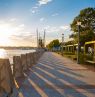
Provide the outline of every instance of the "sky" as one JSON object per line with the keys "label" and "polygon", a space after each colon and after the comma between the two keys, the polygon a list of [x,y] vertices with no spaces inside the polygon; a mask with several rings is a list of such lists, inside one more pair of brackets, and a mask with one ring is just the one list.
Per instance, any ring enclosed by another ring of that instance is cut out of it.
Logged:
{"label": "sky", "polygon": [[38,33],[39,31],[41,37],[43,37],[44,29],[46,30],[46,44],[48,44],[51,40],[55,39],[59,39],[61,43],[62,32],[63,34],[64,32],[64,41],[68,41],[69,39],[69,35],[72,33],[70,29],[70,25],[75,17],[79,14],[80,10],[81,10],[88,7],[94,7],[95,9],[95,0],[0,0],[0,46],[33,46],[33,47],[37,45],[37,35],[36,31],[38,28]]}

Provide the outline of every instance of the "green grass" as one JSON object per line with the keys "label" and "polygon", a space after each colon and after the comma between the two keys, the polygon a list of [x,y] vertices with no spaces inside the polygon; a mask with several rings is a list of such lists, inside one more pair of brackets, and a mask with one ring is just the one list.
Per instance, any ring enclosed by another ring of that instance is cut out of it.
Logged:
{"label": "green grass", "polygon": [[[92,59],[94,59],[92,55],[84,54],[85,53],[80,53],[79,58],[80,64],[85,64],[86,60],[88,60],[95,61]],[[58,52],[58,54],[59,54],[65,57],[75,60],[77,60],[77,54],[70,52],[64,52],[63,55],[62,54],[62,52]],[[90,65],[89,63],[88,65]]]}

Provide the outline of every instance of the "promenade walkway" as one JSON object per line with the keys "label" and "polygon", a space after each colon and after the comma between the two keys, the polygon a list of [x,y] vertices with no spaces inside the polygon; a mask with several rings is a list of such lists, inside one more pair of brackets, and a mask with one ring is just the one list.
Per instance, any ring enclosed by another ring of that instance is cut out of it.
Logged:
{"label": "promenade walkway", "polygon": [[[26,75],[25,76],[24,80],[23,78],[19,80],[18,79],[18,83],[17,87],[19,92],[19,97],[95,97],[95,72],[91,71],[86,68],[79,65],[72,61],[57,54],[55,53],[47,52],[43,54],[43,55],[40,59],[38,63],[27,71],[24,75]],[[22,82],[23,80],[23,84]]]}

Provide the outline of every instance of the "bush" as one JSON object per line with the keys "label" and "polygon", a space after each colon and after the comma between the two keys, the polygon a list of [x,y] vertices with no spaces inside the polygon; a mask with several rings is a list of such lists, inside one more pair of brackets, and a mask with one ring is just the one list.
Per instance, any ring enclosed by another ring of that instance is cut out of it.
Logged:
{"label": "bush", "polygon": [[92,61],[93,60],[93,56],[89,54],[86,54],[85,57],[86,60],[91,60]]}
{"label": "bush", "polygon": [[72,52],[63,52],[64,54],[69,55],[74,55],[76,53]]}
{"label": "bush", "polygon": [[80,52],[79,59],[80,64],[86,63],[85,62],[85,56],[82,52],[81,54]]}

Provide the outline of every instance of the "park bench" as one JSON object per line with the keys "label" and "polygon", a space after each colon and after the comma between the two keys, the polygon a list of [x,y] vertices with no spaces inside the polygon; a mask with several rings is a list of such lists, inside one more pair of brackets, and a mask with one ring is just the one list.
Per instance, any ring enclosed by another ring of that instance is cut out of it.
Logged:
{"label": "park bench", "polygon": [[71,58],[73,60],[77,60],[77,57],[76,56],[68,55],[68,58]]}
{"label": "park bench", "polygon": [[94,65],[95,63],[95,61],[87,60],[84,62],[89,63]]}
{"label": "park bench", "polygon": [[85,60],[85,62],[91,64],[95,65],[95,56],[86,55]]}
{"label": "park bench", "polygon": [[76,60],[77,60],[77,57],[75,56],[71,59]]}
{"label": "park bench", "polygon": [[75,55],[71,57],[73,61],[74,60],[77,60],[77,57]]}

